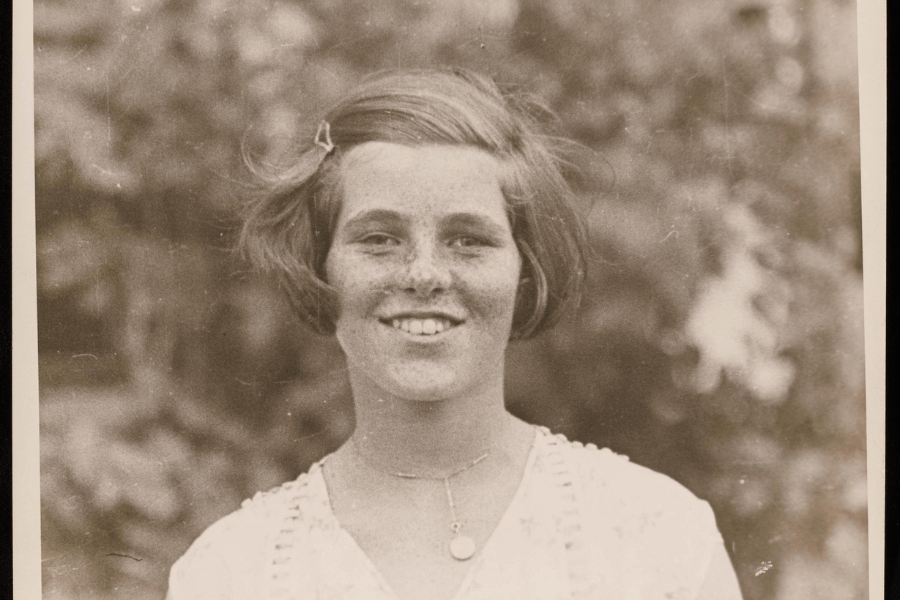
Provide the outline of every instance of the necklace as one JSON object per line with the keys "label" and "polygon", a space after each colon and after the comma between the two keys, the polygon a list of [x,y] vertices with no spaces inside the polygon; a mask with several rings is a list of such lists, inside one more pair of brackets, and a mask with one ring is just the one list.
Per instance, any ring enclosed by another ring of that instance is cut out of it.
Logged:
{"label": "necklace", "polygon": [[470,469],[485,459],[490,453],[486,452],[463,467],[445,476],[435,476],[398,472],[387,471],[374,464],[361,451],[355,439],[351,437],[351,441],[355,451],[366,465],[372,469],[395,477],[407,479],[439,480],[443,481],[451,515],[451,522],[450,526],[452,537],[449,543],[449,550],[452,557],[461,561],[467,560],[473,556],[476,550],[476,544],[472,538],[461,533],[463,522],[458,518],[450,484],[450,479]]}

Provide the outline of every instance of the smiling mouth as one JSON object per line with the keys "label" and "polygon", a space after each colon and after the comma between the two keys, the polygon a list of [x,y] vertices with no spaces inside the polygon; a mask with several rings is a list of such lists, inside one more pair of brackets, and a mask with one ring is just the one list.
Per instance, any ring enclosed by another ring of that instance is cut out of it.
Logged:
{"label": "smiling mouth", "polygon": [[405,318],[396,318],[382,321],[384,324],[412,335],[423,336],[433,336],[444,332],[460,324],[461,322],[442,317],[416,318]]}

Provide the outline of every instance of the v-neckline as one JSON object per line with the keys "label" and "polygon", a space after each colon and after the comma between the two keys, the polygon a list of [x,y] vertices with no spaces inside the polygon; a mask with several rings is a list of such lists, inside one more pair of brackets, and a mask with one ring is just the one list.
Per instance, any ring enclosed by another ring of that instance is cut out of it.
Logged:
{"label": "v-neckline", "polygon": [[[451,600],[462,600],[464,594],[471,584],[480,564],[509,519],[515,508],[521,501],[530,482],[542,434],[538,428],[534,426],[534,435],[520,480],[512,498],[483,546],[474,558]],[[331,499],[322,468],[330,455],[317,462],[317,468],[310,475],[316,477],[315,481],[324,497],[324,504],[326,511],[326,517],[330,520],[340,536],[344,538],[353,550],[358,559],[362,563],[385,593],[393,600],[402,600],[392,588],[374,562],[362,548],[354,537],[342,525],[332,509]]]}

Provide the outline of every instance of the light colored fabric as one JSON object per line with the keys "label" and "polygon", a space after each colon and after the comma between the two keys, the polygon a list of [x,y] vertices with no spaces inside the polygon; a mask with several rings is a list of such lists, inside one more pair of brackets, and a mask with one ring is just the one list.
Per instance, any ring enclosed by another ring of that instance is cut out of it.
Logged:
{"label": "light colored fabric", "polygon": [[[695,600],[705,579],[712,555],[722,544],[710,506],[669,478],[634,464],[608,450],[581,446],[540,428],[520,489],[487,544],[475,558],[455,600],[558,600],[574,598],[613,600]],[[319,462],[306,475],[244,502],[242,508],[210,526],[170,570],[170,600],[397,600],[377,570],[332,514]]]}

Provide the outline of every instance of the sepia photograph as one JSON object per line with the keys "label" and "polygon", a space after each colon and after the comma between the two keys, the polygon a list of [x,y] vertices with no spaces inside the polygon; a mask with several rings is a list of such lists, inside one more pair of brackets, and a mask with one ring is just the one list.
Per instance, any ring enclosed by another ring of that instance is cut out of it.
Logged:
{"label": "sepia photograph", "polygon": [[33,0],[34,197],[39,419],[41,597],[47,600],[741,600],[866,600],[869,592],[870,558],[859,82],[856,1],[841,0]]}

